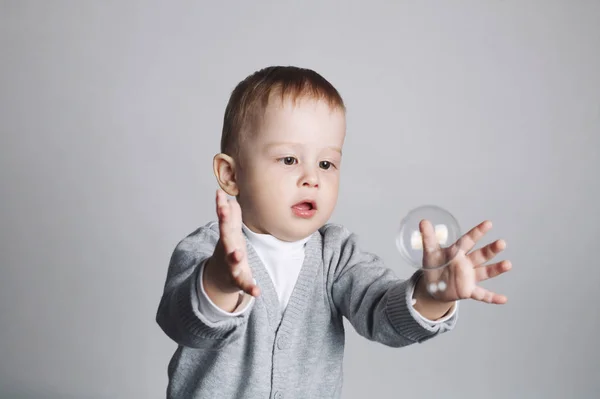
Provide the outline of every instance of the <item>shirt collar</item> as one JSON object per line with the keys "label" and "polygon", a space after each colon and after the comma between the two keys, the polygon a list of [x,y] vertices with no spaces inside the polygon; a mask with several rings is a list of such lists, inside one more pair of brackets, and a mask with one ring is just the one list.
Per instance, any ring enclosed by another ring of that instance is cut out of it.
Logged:
{"label": "shirt collar", "polygon": [[269,234],[260,234],[252,231],[244,224],[242,224],[243,231],[254,248],[260,252],[287,254],[293,254],[303,252],[305,243],[312,237],[309,236],[297,241],[290,242],[281,240]]}

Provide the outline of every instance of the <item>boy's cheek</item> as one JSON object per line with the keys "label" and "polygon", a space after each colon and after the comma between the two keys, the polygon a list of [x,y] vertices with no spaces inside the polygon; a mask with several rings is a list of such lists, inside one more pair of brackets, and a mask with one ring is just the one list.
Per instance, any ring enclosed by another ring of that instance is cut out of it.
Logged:
{"label": "boy's cheek", "polygon": [[339,187],[340,178],[338,173],[335,174],[331,173],[332,174],[324,175],[321,179],[322,181],[326,183],[331,187]]}

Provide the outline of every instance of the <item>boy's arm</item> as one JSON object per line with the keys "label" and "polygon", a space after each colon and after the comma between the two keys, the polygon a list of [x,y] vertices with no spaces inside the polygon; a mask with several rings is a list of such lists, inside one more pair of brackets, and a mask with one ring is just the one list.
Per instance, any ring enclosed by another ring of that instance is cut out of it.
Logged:
{"label": "boy's arm", "polygon": [[[359,334],[369,339],[393,347],[400,347],[427,340],[454,327],[457,317],[455,313],[448,320],[438,323],[429,322],[416,311],[412,304],[414,291],[421,272],[416,272],[408,280],[401,280],[395,276],[392,270],[386,267],[380,258],[373,254],[361,250],[358,246],[357,237],[342,226],[328,225],[323,231],[324,260],[330,268],[332,298],[336,307],[350,322]],[[456,312],[456,306],[451,311]]]}
{"label": "boy's arm", "polygon": [[228,318],[215,322],[208,319],[200,310],[198,291],[199,265],[212,256],[219,238],[218,229],[218,223],[212,222],[200,228],[178,243],[171,257],[166,281],[163,294],[157,312],[156,321],[165,333],[178,344],[194,348],[217,349],[241,334],[246,324],[250,312],[245,312],[238,316]]}

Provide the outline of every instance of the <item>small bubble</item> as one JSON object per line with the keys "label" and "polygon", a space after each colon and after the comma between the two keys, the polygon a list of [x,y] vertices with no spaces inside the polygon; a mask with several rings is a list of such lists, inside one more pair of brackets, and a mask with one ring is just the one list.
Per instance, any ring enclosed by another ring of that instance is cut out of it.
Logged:
{"label": "small bubble", "polygon": [[[460,228],[458,222],[451,213],[441,207],[430,205],[426,205],[411,210],[402,220],[396,236],[396,245],[400,253],[407,262],[418,269],[438,269],[444,267],[457,255],[460,245],[455,245],[460,238]],[[422,221],[427,222],[421,226]]]}

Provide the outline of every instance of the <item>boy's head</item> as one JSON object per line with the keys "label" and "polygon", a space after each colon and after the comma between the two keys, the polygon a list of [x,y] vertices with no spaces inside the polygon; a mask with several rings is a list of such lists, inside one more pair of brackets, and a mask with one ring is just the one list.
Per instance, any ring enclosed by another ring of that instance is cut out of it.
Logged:
{"label": "boy's head", "polygon": [[236,196],[242,210],[243,221],[252,231],[262,234],[269,234],[283,241],[295,241],[309,236],[328,221],[337,201],[341,162],[341,153],[345,136],[345,106],[339,93],[328,81],[312,70],[294,67],[269,67],[256,72],[238,84],[231,96],[225,112],[220,153],[215,156],[213,164],[215,174],[221,188],[231,196]]}

